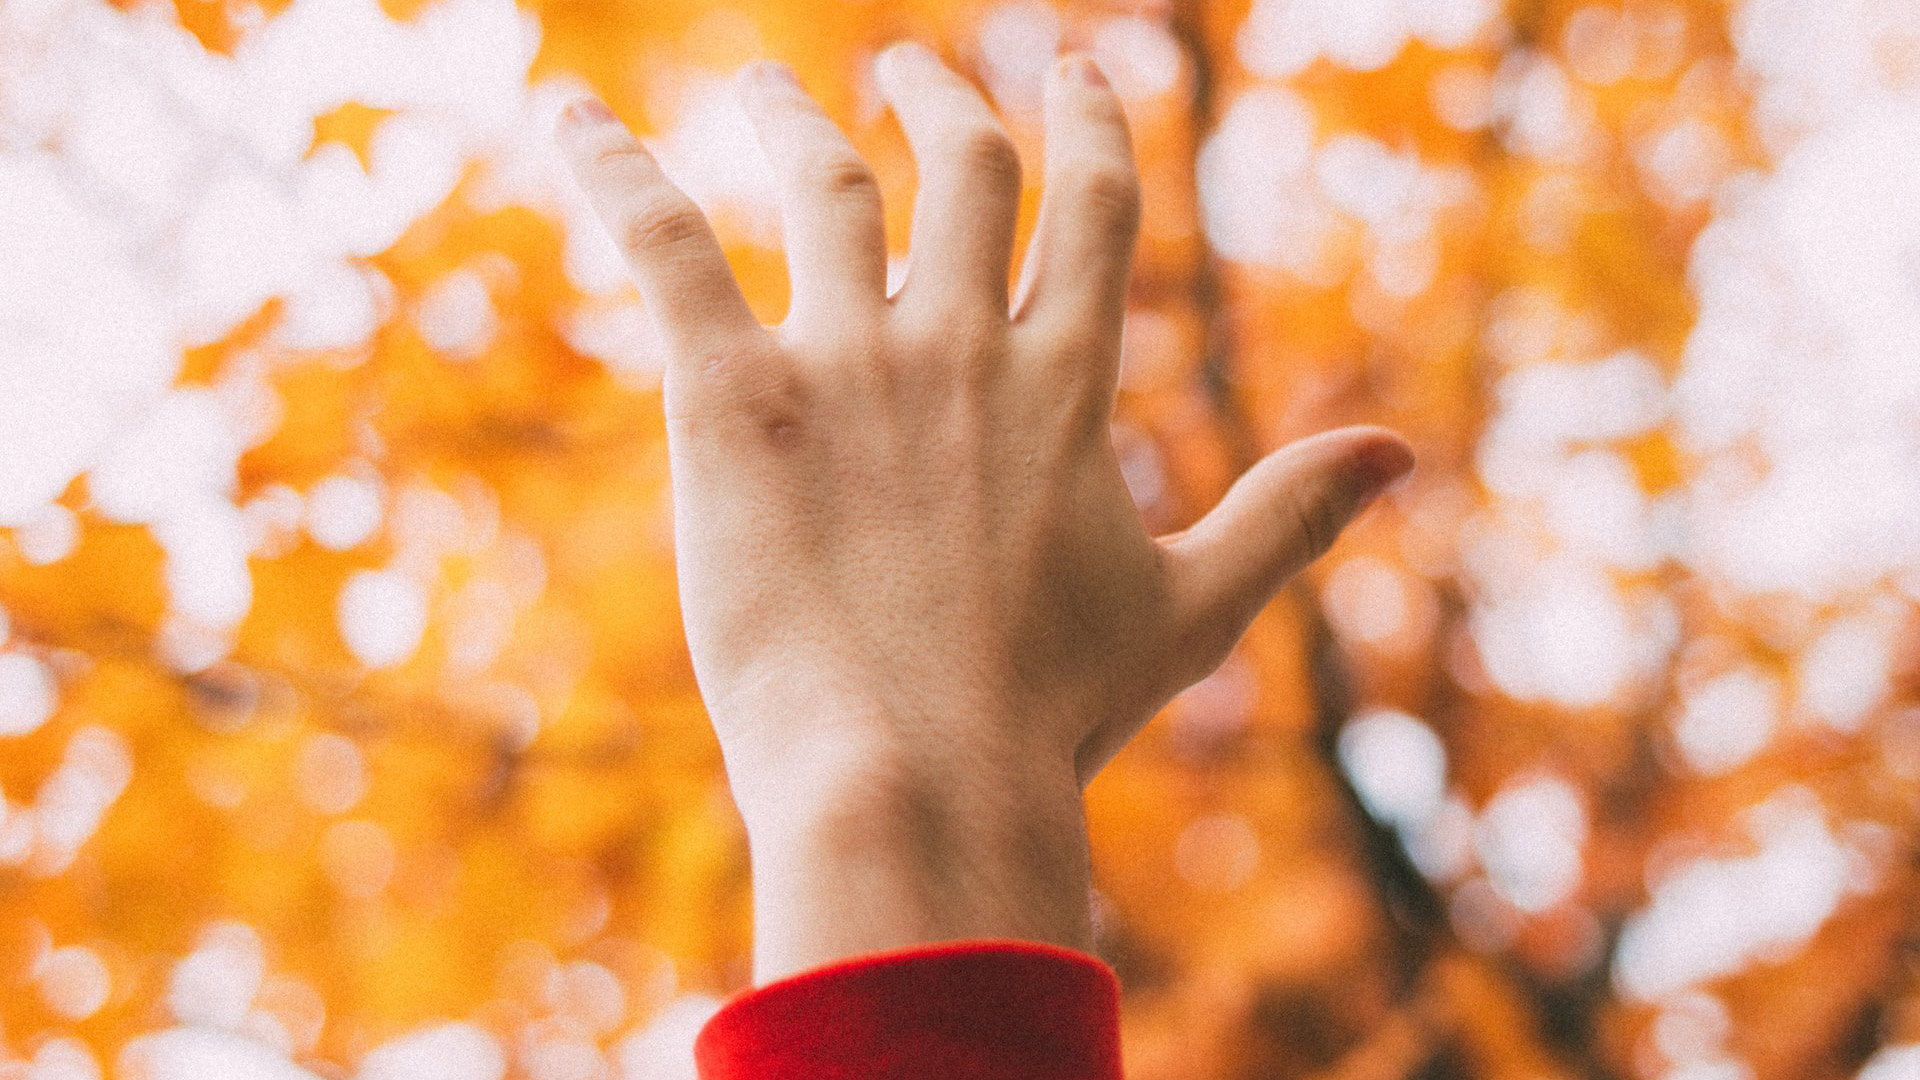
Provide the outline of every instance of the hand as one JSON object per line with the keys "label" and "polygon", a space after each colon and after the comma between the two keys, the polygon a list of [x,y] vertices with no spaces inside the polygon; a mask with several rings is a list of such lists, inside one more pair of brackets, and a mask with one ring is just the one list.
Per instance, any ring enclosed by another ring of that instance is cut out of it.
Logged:
{"label": "hand", "polygon": [[[809,866],[762,864],[762,836],[821,860],[824,845],[912,853],[924,918],[901,934],[1021,933],[1085,946],[1084,837],[1077,833],[1079,791],[1171,696],[1216,668],[1276,588],[1324,549],[1361,506],[1412,465],[1406,443],[1383,429],[1351,428],[1296,443],[1261,462],[1192,530],[1157,540],[1147,535],[1123,482],[1108,432],[1140,195],[1122,106],[1088,59],[1065,57],[1047,79],[1044,199],[1015,303],[1006,288],[1021,180],[1018,156],[981,95],[924,48],[903,44],[884,53],[876,73],[921,169],[907,280],[889,299],[879,189],[865,163],[783,66],[761,62],[742,73],[740,91],[775,173],[792,279],[791,314],[774,329],[756,324],[704,219],[624,127],[592,101],[570,109],[559,135],[581,183],[626,255],[670,352],[664,382],[682,606],[695,669],[755,851],[756,894]],[[1066,873],[1064,912],[1018,908],[1034,877]],[[874,889],[908,871],[886,859],[872,862]],[[817,956],[803,948],[770,968],[790,970]]]}

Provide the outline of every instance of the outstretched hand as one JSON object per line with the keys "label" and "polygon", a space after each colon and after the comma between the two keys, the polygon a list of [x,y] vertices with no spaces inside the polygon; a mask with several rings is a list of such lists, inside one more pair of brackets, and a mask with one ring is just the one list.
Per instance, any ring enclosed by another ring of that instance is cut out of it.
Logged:
{"label": "outstretched hand", "polygon": [[[854,844],[871,894],[927,894],[899,933],[917,941],[932,936],[1036,936],[1085,947],[1078,792],[1171,696],[1216,668],[1278,587],[1323,550],[1366,503],[1413,464],[1407,444],[1383,428],[1345,428],[1286,446],[1249,471],[1207,517],[1178,536],[1149,537],[1124,485],[1109,433],[1140,192],[1122,105],[1089,60],[1069,55],[1047,77],[1043,205],[1015,296],[1007,288],[1021,180],[1019,157],[982,96],[926,49],[909,43],[883,53],[876,74],[920,167],[906,283],[889,298],[879,187],[863,160],[782,64],[757,63],[741,74],[740,92],[774,171],[792,280],[791,314],[776,328],[757,325],[704,218],[621,123],[595,101],[569,108],[558,135],[581,184],[624,253],[669,351],[664,383],[682,606],[693,663],[755,851],[756,892],[802,883],[813,864]],[[758,961],[763,978],[876,944],[812,939]],[[886,808],[930,878],[906,885],[872,853],[893,830],[874,821]],[[1068,873],[1066,911],[1007,913],[1031,888],[1023,873]],[[776,858],[774,836],[809,855]]]}

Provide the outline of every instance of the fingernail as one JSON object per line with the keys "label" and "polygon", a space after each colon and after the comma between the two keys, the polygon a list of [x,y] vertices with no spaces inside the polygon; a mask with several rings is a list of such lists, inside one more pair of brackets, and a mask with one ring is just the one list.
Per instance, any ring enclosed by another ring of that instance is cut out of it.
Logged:
{"label": "fingernail", "polygon": [[935,58],[932,49],[917,40],[906,39],[895,43],[888,48],[887,52],[903,60],[914,61],[922,61]]}
{"label": "fingernail", "polygon": [[1355,514],[1372,504],[1413,468],[1415,459],[1410,449],[1403,443],[1396,440],[1370,444],[1354,458],[1348,480],[1356,494]]}
{"label": "fingernail", "polygon": [[895,82],[899,74],[901,64],[923,61],[933,55],[927,47],[915,41],[905,40],[895,43],[882,50],[875,59],[875,75],[883,84]]}
{"label": "fingernail", "polygon": [[802,87],[794,70],[783,62],[771,60],[761,60],[748,65],[747,70],[748,78],[757,88],[801,91]]}
{"label": "fingernail", "polygon": [[569,123],[604,122],[616,119],[615,115],[608,106],[596,98],[586,97],[571,102],[563,111],[562,116],[563,120]]}
{"label": "fingernail", "polygon": [[1060,63],[1063,74],[1071,80],[1090,87],[1103,88],[1108,87],[1108,82],[1102,73],[1089,57],[1083,54],[1075,53],[1063,57]]}

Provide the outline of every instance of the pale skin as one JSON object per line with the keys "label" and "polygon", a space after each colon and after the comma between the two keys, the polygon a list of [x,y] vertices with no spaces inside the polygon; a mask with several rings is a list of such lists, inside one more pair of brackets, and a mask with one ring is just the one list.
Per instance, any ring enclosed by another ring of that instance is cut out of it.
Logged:
{"label": "pale skin", "polygon": [[670,355],[663,379],[680,591],[692,661],[747,831],[754,879],[756,984],[853,955],[948,939],[1013,937],[1091,950],[1090,871],[1081,790],[1168,700],[1218,666],[1279,587],[1325,549],[1355,515],[1413,465],[1408,444],[1384,428],[1348,427],[1295,442],[1262,459],[1197,525],[1173,536],[1150,537],[1128,495],[1109,436],[1140,191],[1122,105],[1088,58],[1064,56],[1047,75],[1041,210],[1016,290],[1007,289],[1021,179],[1019,157],[983,96],[924,47],[903,43],[879,57],[876,78],[910,144],[920,173],[905,284],[890,298],[879,185],[849,142],[783,65],[765,61],[743,70],[737,88],[774,170],[793,290],[789,316],[775,328],[757,324],[704,217],[606,107],[587,99],[567,109],[556,135],[580,184],[625,256]]}

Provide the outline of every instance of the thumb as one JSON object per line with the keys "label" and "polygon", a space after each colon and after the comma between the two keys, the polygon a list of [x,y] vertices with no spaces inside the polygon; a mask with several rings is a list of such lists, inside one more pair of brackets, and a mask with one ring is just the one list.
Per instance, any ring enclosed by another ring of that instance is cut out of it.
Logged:
{"label": "thumb", "polygon": [[1384,490],[1413,467],[1413,452],[1403,438],[1386,428],[1363,426],[1339,429],[1299,440],[1265,457],[1234,483],[1220,503],[1193,527],[1163,541],[1170,566],[1183,639],[1200,652],[1201,676],[1222,661],[1252,620],[1286,581],[1330,548],[1342,530]]}

